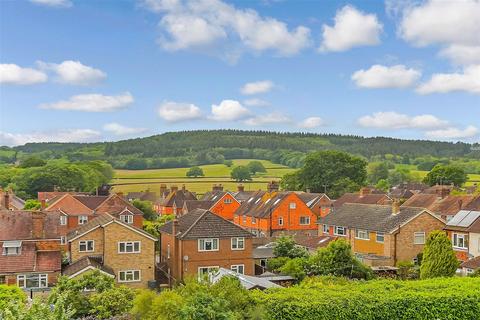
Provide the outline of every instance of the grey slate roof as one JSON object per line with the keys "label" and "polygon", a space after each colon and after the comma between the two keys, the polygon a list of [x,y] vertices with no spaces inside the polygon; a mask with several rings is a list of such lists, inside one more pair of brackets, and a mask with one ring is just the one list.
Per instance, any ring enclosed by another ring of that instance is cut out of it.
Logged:
{"label": "grey slate roof", "polygon": [[[207,210],[201,209],[196,209],[178,218],[177,217],[178,223],[177,237],[181,239],[194,239],[212,237],[216,238],[237,237],[253,237],[253,234],[239,226]],[[160,227],[160,232],[172,234],[173,220]]]}
{"label": "grey slate roof", "polygon": [[409,220],[426,210],[424,208],[414,207],[400,207],[401,211],[397,214],[392,214],[392,206],[388,205],[355,204],[351,203],[346,203],[332,213],[323,218],[319,218],[319,223],[328,225],[343,226],[349,228],[363,229],[367,230],[384,232],[388,233],[391,232]]}
{"label": "grey slate roof", "polygon": [[71,276],[84,269],[90,266],[103,271],[114,276],[116,275],[113,270],[109,267],[103,265],[101,256],[86,256],[65,267],[62,274],[67,276]]}
{"label": "grey slate roof", "polygon": [[207,210],[210,209],[215,202],[216,201],[200,200],[186,200],[184,203],[184,207],[187,211],[188,212],[192,211],[196,209],[203,209]]}

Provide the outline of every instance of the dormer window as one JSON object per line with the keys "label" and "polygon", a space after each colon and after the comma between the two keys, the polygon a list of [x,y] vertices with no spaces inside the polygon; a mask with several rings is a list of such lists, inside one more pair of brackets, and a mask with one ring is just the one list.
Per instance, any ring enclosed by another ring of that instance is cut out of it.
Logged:
{"label": "dormer window", "polygon": [[125,223],[129,224],[133,224],[133,215],[131,214],[124,214],[120,215],[120,220]]}
{"label": "dormer window", "polygon": [[21,251],[22,241],[4,241],[3,244],[3,255],[12,256],[16,255],[20,255]]}

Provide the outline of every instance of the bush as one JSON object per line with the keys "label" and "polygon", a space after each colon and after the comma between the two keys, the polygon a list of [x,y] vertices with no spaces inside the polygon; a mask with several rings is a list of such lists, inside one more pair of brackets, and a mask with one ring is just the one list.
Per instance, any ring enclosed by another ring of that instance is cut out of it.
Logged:
{"label": "bush", "polygon": [[451,242],[444,231],[433,231],[428,237],[424,248],[422,262],[420,269],[420,277],[424,279],[436,277],[450,277],[454,275],[459,265],[459,263],[453,250]]}
{"label": "bush", "polygon": [[16,303],[24,303],[26,299],[26,297],[24,293],[21,289],[16,286],[0,285],[0,312],[4,310],[8,305]]}
{"label": "bush", "polygon": [[204,172],[203,172],[202,168],[198,167],[199,166],[194,166],[189,169],[186,174],[187,177],[194,177],[194,178],[198,177],[202,177],[204,176]]}

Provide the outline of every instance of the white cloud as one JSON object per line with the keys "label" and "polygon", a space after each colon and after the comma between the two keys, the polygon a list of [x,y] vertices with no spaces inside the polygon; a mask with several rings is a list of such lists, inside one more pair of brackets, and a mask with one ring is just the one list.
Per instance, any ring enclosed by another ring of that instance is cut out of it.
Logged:
{"label": "white cloud", "polygon": [[61,130],[46,132],[18,133],[9,133],[0,131],[0,145],[14,146],[32,142],[90,142],[99,139],[101,136],[99,132],[91,129],[68,129],[64,130]]}
{"label": "white cloud", "polygon": [[163,119],[169,122],[176,122],[200,119],[202,116],[200,108],[193,104],[186,103],[170,102],[168,101],[161,104],[158,109],[158,115]]}
{"label": "white cloud", "polygon": [[270,104],[269,102],[261,99],[255,98],[251,99],[247,99],[242,102],[247,106],[256,107],[262,107],[269,106]]}
{"label": "white cloud", "polygon": [[29,1],[36,4],[43,5],[53,7],[70,7],[74,4],[69,0],[31,0]]}
{"label": "white cloud", "polygon": [[[310,30],[302,25],[290,30],[285,23],[273,18],[260,16],[254,9],[238,9],[231,5],[218,0],[179,1],[171,0],[145,0],[144,3],[147,8],[162,15],[159,26],[163,32],[159,40],[162,47],[167,50],[176,50],[202,48],[207,47],[218,41],[235,43],[226,47],[236,52],[234,55],[239,55],[236,51],[249,50],[256,52],[271,50],[277,54],[286,56],[295,54],[310,45]],[[226,55],[232,55],[231,51]]]}
{"label": "white cloud", "polygon": [[57,80],[62,83],[76,85],[91,85],[97,83],[102,80],[106,78],[106,74],[102,71],[89,66],[84,65],[78,61],[66,60],[59,64],[51,63],[47,63],[39,61],[37,63],[41,69],[46,70],[50,70],[56,73],[58,77]]}
{"label": "white cloud", "polygon": [[265,81],[260,81],[247,83],[240,89],[241,93],[245,95],[253,95],[268,92],[274,88],[274,84],[272,81],[268,80],[263,80]]}
{"label": "white cloud", "polygon": [[141,133],[147,131],[147,129],[145,128],[137,128],[129,127],[116,123],[108,123],[103,126],[103,130],[104,130],[111,133],[115,135],[122,136],[136,134]]}
{"label": "white cloud", "polygon": [[478,135],[479,131],[477,127],[473,126],[468,126],[464,129],[461,129],[453,127],[448,127],[450,128],[428,131],[427,131],[425,135],[430,138],[435,139],[442,139],[446,140],[457,139],[463,139],[472,138]]}
{"label": "white cloud", "polygon": [[15,64],[0,64],[0,84],[28,85],[46,82],[48,78],[46,74],[40,71],[34,69],[28,68],[23,68]]}
{"label": "white cloud", "polygon": [[480,94],[480,64],[469,66],[464,68],[463,73],[459,73],[433,74],[430,80],[420,85],[419,86],[416,91],[421,94],[442,93],[446,93],[454,91],[464,91],[476,94]]}
{"label": "white cloud", "polygon": [[449,123],[432,115],[426,114],[412,117],[407,115],[394,112],[378,112],[371,115],[367,115],[358,119],[358,124],[363,127],[386,129],[437,129],[445,126]]}
{"label": "white cloud", "polygon": [[451,45],[441,50],[439,54],[442,58],[443,57],[447,58],[453,62],[458,65],[480,64],[480,45],[476,46],[455,45]]}
{"label": "white cloud", "polygon": [[261,126],[273,124],[277,124],[288,123],[292,122],[291,118],[285,115],[277,113],[273,113],[269,114],[261,115],[245,120],[245,124],[249,125],[250,126]]}
{"label": "white cloud", "polygon": [[323,40],[319,51],[345,51],[357,46],[370,46],[380,44],[380,33],[382,32],[383,26],[378,20],[376,15],[364,13],[349,5],[347,5],[336,13],[334,27],[323,24]]}
{"label": "white cloud", "polygon": [[421,76],[421,71],[411,68],[407,69],[404,65],[395,65],[390,67],[379,65],[373,65],[367,70],[362,69],[355,72],[350,78],[355,82],[357,86],[365,88],[405,88],[413,85]]}
{"label": "white cloud", "polygon": [[134,102],[134,97],[128,92],[123,93],[123,94],[115,96],[108,96],[100,94],[85,94],[72,96],[69,100],[65,100],[54,103],[41,104],[39,107],[43,109],[68,110],[91,112],[110,112],[126,108],[129,105]]}
{"label": "white cloud", "polygon": [[250,111],[246,108],[241,105],[239,101],[233,100],[223,100],[220,104],[211,106],[211,112],[212,114],[211,119],[218,121],[234,121],[246,118],[250,115]]}
{"label": "white cloud", "polygon": [[310,129],[316,128],[324,125],[325,123],[323,119],[319,117],[309,117],[301,121],[299,125],[301,128]]}
{"label": "white cloud", "polygon": [[458,45],[465,45],[469,46],[480,45],[480,1],[476,0],[458,0],[454,1],[436,0],[430,0],[412,6],[408,6],[404,9],[403,16],[399,28],[399,33],[403,39],[417,46],[426,46],[431,44]]}

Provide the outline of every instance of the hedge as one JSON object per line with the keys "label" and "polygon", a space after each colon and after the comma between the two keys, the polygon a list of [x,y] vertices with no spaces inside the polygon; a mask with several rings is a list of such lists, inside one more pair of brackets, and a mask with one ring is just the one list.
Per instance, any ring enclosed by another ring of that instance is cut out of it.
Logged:
{"label": "hedge", "polygon": [[25,302],[26,300],[26,296],[22,290],[16,286],[0,285],[0,312],[4,310],[10,303],[16,303]]}
{"label": "hedge", "polygon": [[480,319],[480,278],[440,278],[416,281],[379,280],[364,282],[341,281],[322,278],[317,278],[305,282],[298,286],[286,289],[278,289],[255,293],[255,298],[264,305],[269,319],[282,320],[291,320],[296,319],[309,320],[318,319],[326,320],[331,319],[340,320],[403,319],[407,320],[420,319],[449,319],[476,320]]}

